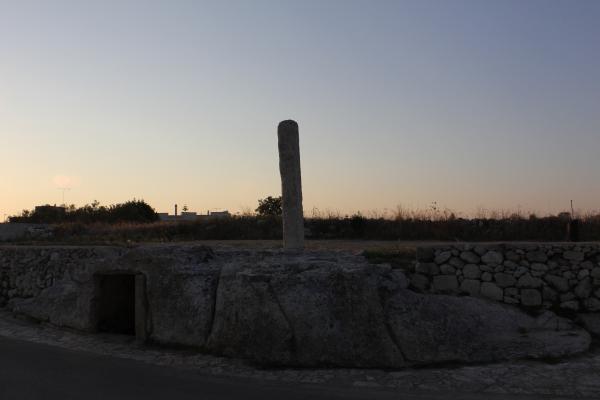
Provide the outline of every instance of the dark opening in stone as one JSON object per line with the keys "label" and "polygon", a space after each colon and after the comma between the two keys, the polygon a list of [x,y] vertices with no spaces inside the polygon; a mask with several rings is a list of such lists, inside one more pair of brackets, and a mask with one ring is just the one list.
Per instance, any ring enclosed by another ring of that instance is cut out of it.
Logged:
{"label": "dark opening in stone", "polygon": [[136,307],[135,290],[135,274],[107,274],[107,275],[96,275],[96,315],[97,331],[131,335],[136,335],[135,311]]}

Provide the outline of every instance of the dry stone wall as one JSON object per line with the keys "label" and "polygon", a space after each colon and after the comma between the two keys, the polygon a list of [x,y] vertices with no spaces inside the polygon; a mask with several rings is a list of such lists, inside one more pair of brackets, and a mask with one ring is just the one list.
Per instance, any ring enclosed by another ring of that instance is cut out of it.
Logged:
{"label": "dry stone wall", "polygon": [[412,267],[410,278],[412,287],[421,292],[474,296],[528,308],[553,309],[568,312],[600,312],[600,245],[596,243],[572,244],[529,244],[462,244],[438,246],[427,246],[418,248],[416,261]]}

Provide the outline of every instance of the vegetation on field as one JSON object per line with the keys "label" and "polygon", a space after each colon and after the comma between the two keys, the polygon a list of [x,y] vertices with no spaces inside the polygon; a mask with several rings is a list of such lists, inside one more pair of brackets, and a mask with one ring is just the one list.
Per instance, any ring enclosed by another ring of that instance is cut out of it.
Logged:
{"label": "vegetation on field", "polygon": [[[567,226],[571,219],[568,213],[544,216],[527,215],[511,212],[491,212],[481,211],[475,218],[457,217],[456,213],[440,208],[434,203],[429,209],[420,211],[398,208],[395,212],[346,215],[335,213],[324,214],[315,209],[305,220],[306,238],[316,240],[341,240],[464,241],[562,241],[567,239]],[[281,198],[270,196],[260,200],[256,212],[224,218],[173,222],[159,222],[157,215],[149,205],[142,201],[135,200],[107,207],[101,206],[96,202],[79,208],[69,207],[62,217],[49,221],[37,212],[25,212],[20,216],[10,218],[11,222],[51,222],[53,234],[43,240],[67,243],[113,243],[149,241],[162,242],[204,240],[278,240],[282,239]],[[600,241],[600,213],[591,213],[577,216],[579,241]]]}

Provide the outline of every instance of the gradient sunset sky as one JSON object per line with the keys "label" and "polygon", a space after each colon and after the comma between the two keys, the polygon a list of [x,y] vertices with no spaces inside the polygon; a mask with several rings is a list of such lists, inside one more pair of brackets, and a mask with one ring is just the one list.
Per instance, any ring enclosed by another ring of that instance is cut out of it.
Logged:
{"label": "gradient sunset sky", "polygon": [[279,120],[294,118],[300,126],[305,208],[346,212],[393,209],[399,204],[411,208],[427,208],[432,202],[468,214],[480,208],[551,212],[566,210],[572,198],[578,210],[600,210],[600,1],[519,0],[515,1],[296,1],[0,1],[0,217],[42,204],[62,203],[61,187],[69,187],[66,202],[81,205],[97,200],[106,205],[142,197],[159,211],[170,211],[175,203],[195,211],[255,209],[257,198],[280,194],[276,131]]}

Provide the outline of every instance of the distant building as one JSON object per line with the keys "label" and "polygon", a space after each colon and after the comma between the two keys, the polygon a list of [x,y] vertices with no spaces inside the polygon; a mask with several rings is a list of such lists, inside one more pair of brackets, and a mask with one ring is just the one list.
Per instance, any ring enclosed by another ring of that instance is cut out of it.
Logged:
{"label": "distant building", "polygon": [[196,212],[193,212],[183,211],[180,216],[177,216],[181,219],[180,220],[188,221],[192,221],[196,220],[198,216]]}
{"label": "distant building", "polygon": [[215,211],[211,212],[209,211],[207,216],[209,217],[216,218],[227,218],[231,217],[231,214],[229,213],[230,212],[226,210],[224,211]]}
{"label": "distant building", "polygon": [[562,219],[563,220],[571,220],[571,213],[569,212],[562,212],[558,214],[558,218]]}
{"label": "distant building", "polygon": [[198,214],[195,212],[188,212],[190,211],[183,212],[179,215],[173,215],[166,213],[158,213],[160,221],[170,222],[193,221],[203,221],[215,219],[229,218],[232,215],[226,210],[224,211],[208,211],[207,214]]}

